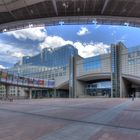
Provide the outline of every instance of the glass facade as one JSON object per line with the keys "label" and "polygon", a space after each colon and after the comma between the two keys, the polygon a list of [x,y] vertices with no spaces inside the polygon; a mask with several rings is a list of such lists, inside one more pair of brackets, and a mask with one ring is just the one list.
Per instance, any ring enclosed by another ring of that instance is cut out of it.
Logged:
{"label": "glass facade", "polygon": [[17,74],[17,73],[21,76],[36,78],[43,79],[53,79],[57,77],[66,76],[66,68],[67,68],[66,66],[62,67],[51,67],[51,68],[39,66],[25,65],[20,65],[22,66],[17,66],[10,69],[8,69],[8,72],[15,74]]}
{"label": "glass facade", "polygon": [[25,64],[29,64],[39,66],[45,66],[50,67],[65,66],[69,63],[71,55],[78,55],[78,50],[71,45],[67,45],[57,48],[53,49],[51,48],[47,48],[43,49],[43,51],[39,54],[35,56],[31,57],[28,56],[24,57],[23,56],[23,60],[22,63]]}
{"label": "glass facade", "polygon": [[111,81],[102,81],[104,82],[99,82],[87,84],[85,88],[86,95],[95,96],[100,96],[98,95],[105,96],[109,96],[110,98],[111,94]]}
{"label": "glass facade", "polygon": [[120,81],[121,65],[121,52],[123,48],[124,47],[122,43],[118,43],[117,45],[112,45],[111,48],[111,63],[112,75],[111,79],[112,77],[112,97],[120,97]]}
{"label": "glass facade", "polygon": [[74,56],[71,56],[69,67],[69,97],[74,97],[74,72],[75,74],[74,69]]}
{"label": "glass facade", "polygon": [[103,89],[107,88],[111,89],[111,82],[109,81],[102,81],[104,82],[99,82],[88,84],[86,88],[94,89],[98,88],[99,89]]}
{"label": "glass facade", "polygon": [[114,76],[115,70],[115,63],[116,57],[115,52],[115,48],[112,47],[111,52],[112,55],[111,56],[112,61],[111,65],[112,73]]}
{"label": "glass facade", "polygon": [[129,65],[140,64],[140,46],[135,47],[129,48],[128,49],[128,63]]}
{"label": "glass facade", "polygon": [[89,58],[85,58],[83,63],[83,67],[85,71],[95,70],[101,68],[101,60],[100,55],[98,56],[91,57]]}
{"label": "glass facade", "polygon": [[23,57],[22,64],[17,65],[10,69],[8,71],[12,73],[16,73],[22,76],[30,77],[34,78],[47,79],[54,79],[57,77],[66,76],[66,71],[68,63],[69,64],[71,56],[79,55],[78,54],[78,50],[71,45],[67,45],[57,48],[53,49],[49,48],[42,49],[44,50],[39,54],[32,57],[26,56],[27,57]]}

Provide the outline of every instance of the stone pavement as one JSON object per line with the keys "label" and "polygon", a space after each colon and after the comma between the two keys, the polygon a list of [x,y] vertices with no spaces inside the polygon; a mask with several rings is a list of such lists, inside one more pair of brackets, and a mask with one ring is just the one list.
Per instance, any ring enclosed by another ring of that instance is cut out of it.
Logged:
{"label": "stone pavement", "polygon": [[26,100],[16,100],[13,102],[4,101],[0,101],[0,140],[122,140],[126,139],[129,140],[140,140],[140,99],[136,99],[135,101],[131,101],[131,99],[123,99],[115,98],[117,99],[101,98],[95,98],[89,99],[48,99]]}

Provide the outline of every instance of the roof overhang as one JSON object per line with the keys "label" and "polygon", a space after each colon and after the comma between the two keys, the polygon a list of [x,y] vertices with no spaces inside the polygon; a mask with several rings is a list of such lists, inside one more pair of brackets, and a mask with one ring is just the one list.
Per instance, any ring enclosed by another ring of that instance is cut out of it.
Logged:
{"label": "roof overhang", "polygon": [[140,12],[139,14],[140,1],[138,0],[83,0],[1,0],[0,3],[0,32],[7,31],[39,26],[59,25],[68,24],[106,24],[119,25],[130,26],[139,27],[140,25]]}
{"label": "roof overhang", "polygon": [[[70,17],[58,17],[44,18],[38,19],[26,20],[18,21],[2,24],[0,26],[0,30],[1,32],[5,32],[15,30],[23,29],[27,28],[40,27],[47,26],[51,26],[62,25],[60,26],[67,25],[77,25],[82,24],[80,25],[87,24],[91,24],[95,25],[94,21],[96,20],[97,21],[96,26],[97,24],[108,25],[117,25],[128,26],[127,24],[128,22],[129,26],[136,27],[140,27],[140,20],[139,18],[135,18],[131,17],[132,18],[121,17],[103,16],[74,16]],[[64,24],[61,24],[62,23]]]}

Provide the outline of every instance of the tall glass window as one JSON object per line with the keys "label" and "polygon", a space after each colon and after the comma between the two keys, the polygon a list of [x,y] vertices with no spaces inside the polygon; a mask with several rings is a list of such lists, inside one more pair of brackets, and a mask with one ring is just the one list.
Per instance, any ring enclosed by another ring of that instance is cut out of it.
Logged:
{"label": "tall glass window", "polygon": [[136,47],[128,48],[128,63],[129,65],[138,64],[140,63],[140,46],[138,46]]}
{"label": "tall glass window", "polygon": [[93,56],[95,57],[85,58],[84,61],[83,66],[85,71],[95,70],[100,68],[101,66],[101,60],[100,56]]}

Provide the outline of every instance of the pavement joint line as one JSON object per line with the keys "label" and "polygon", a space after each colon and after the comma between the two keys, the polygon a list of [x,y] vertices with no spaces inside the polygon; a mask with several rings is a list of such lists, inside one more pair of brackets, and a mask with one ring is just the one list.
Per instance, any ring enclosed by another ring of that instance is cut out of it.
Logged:
{"label": "pavement joint line", "polygon": [[31,115],[35,117],[50,118],[50,119],[61,120],[67,121],[80,123],[91,124],[101,126],[107,127],[118,128],[132,130],[136,131],[140,131],[140,128],[134,128],[122,126],[117,125],[113,125],[104,123],[99,123],[92,121],[84,121],[80,120],[70,119],[58,117],[51,116],[45,115],[37,114],[26,112],[21,111],[11,110],[3,108],[0,108],[0,110],[5,111],[17,113],[21,113],[27,115]]}
{"label": "pavement joint line", "polygon": [[[131,102],[130,101],[128,102],[129,101],[125,102],[110,109],[105,110],[98,114],[98,113],[95,115],[89,117],[91,117],[94,119],[89,122],[93,121],[91,122],[93,123],[88,124],[89,125],[93,126],[92,131],[88,131],[88,133],[85,133],[89,135],[88,136],[83,138],[84,140],[84,138],[89,139],[89,137],[94,135],[103,128],[107,127],[111,128],[116,129],[111,123],[111,126],[112,127],[107,126],[110,125],[110,124],[107,124],[122,111],[127,107],[128,107],[128,104],[129,106]],[[66,137],[67,135],[68,137],[72,135],[77,136],[77,138],[72,138],[75,140],[80,140],[79,134],[77,134],[77,130],[79,129],[77,125],[76,124],[81,123],[77,121],[77,122],[72,125],[75,125],[75,128],[72,127],[74,126],[67,126],[59,130],[58,131],[51,134],[47,134],[35,140],[46,140],[48,138],[53,138],[53,140],[55,139],[54,136],[54,135],[57,136],[61,135],[66,132]],[[111,118],[109,119],[105,117],[106,118],[102,117],[105,115],[109,116],[110,112],[111,114]],[[74,133],[67,133],[68,132],[64,130],[70,130],[70,131],[74,129]],[[121,128],[117,126],[117,128],[118,130],[123,129],[125,127]],[[133,130],[133,131],[131,130],[131,132],[137,132]],[[84,124],[84,129],[86,125],[87,125],[87,122],[85,126]],[[125,129],[126,132],[127,130],[128,132],[128,129]],[[83,131],[84,136],[83,134],[84,137],[85,135],[85,134]],[[66,139],[68,138],[64,139],[64,140],[68,140]],[[94,125],[91,124],[93,124],[94,121]],[[116,109],[115,111],[113,110]],[[95,123],[96,120],[96,125]],[[98,125],[101,124],[103,125]],[[86,119],[88,118],[84,118]],[[85,121],[87,120],[83,120]],[[81,124],[82,126],[82,123]],[[129,130],[130,132],[130,129]]]}
{"label": "pavement joint line", "polygon": [[138,109],[125,109],[124,111],[136,112],[140,112],[140,110]]}
{"label": "pavement joint line", "polygon": [[[3,101],[0,103],[5,104],[5,103],[9,105],[13,104],[12,105],[17,105],[18,104],[18,105],[35,105],[31,103],[17,103],[17,102],[12,102],[12,103],[11,102],[4,102]],[[93,104],[93,101],[91,102],[91,100],[90,100],[90,103],[82,103],[82,104],[81,103],[75,104],[74,106],[73,105],[67,104],[66,105],[69,105],[69,107],[75,107],[75,105],[84,105],[87,104],[87,105]],[[104,103],[108,101],[97,101],[95,100],[94,103],[101,103],[104,102]],[[40,106],[49,106],[49,105],[44,105],[44,104],[35,104]],[[50,103],[50,102],[45,102],[45,103]],[[52,106],[51,104],[50,106]],[[35,103],[35,102],[34,103]],[[52,103],[52,102],[51,103]],[[69,102],[70,103],[70,102]]]}
{"label": "pavement joint line", "polygon": [[[44,105],[38,104],[35,106],[43,106],[56,107],[70,108],[86,109],[90,109],[88,110],[92,109],[90,110],[95,109],[95,110],[98,109],[109,109],[106,107],[92,107],[94,108],[89,107],[85,107],[71,106],[62,106],[58,105],[60,106],[54,105]],[[18,104],[19,105],[33,105],[34,107],[34,104]],[[12,103],[8,103],[8,105],[12,105],[10,104]],[[13,105],[17,105],[17,104],[11,104]],[[93,102],[96,103],[98,102]],[[88,104],[89,104],[89,103],[88,102]],[[93,104],[93,103],[92,102],[92,104]],[[84,105],[84,104],[83,103],[83,105]],[[109,108],[110,108],[110,107],[109,106]]]}

